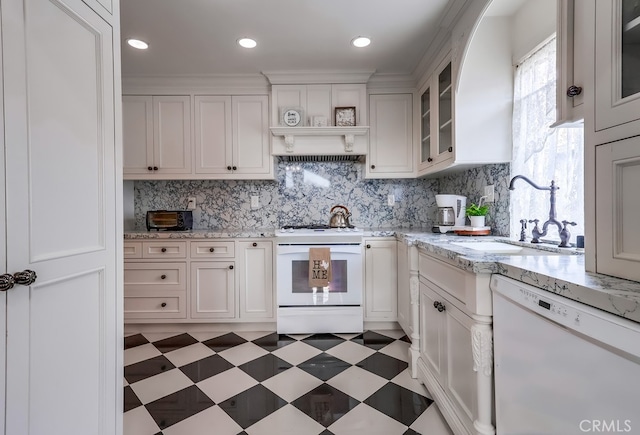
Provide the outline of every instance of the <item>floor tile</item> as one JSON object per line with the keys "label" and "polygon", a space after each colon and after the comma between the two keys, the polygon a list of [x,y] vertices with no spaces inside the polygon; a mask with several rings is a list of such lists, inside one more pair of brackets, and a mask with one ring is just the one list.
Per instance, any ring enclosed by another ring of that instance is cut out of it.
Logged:
{"label": "floor tile", "polygon": [[422,384],[416,379],[411,378],[410,371],[409,367],[401,372],[395,377],[390,381],[405,388],[415,392],[428,398],[432,399],[431,395],[423,384]]}
{"label": "floor tile", "polygon": [[323,351],[325,351],[345,341],[344,339],[333,334],[328,333],[324,334],[314,334],[302,340],[302,341],[315,347]]}
{"label": "floor tile", "polygon": [[336,357],[323,352],[320,354],[302,363],[298,364],[299,368],[316,377],[324,381],[326,381],[352,366],[352,365]]}
{"label": "floor tile", "polygon": [[241,432],[242,428],[232,419],[218,406],[211,406],[203,411],[189,417],[163,430],[163,435],[203,435],[207,434],[216,435],[235,435]]}
{"label": "floor tile", "polygon": [[410,426],[433,402],[433,401],[423,396],[413,392],[393,383],[388,383],[365,400],[364,403],[393,418],[406,426]]}
{"label": "floor tile", "polygon": [[389,380],[393,378],[409,366],[407,363],[392,357],[378,353],[376,353],[356,364],[357,366],[372,372]]}
{"label": "floor tile", "polygon": [[359,401],[343,393],[330,385],[324,383],[292,402],[295,407],[325,427],[329,426],[346,414],[358,405]]}
{"label": "floor tile", "polygon": [[241,331],[239,332],[235,332],[235,334],[248,341],[253,341],[269,335],[273,333],[272,332],[266,331]]}
{"label": "floor tile", "polygon": [[218,355],[213,355],[186,365],[180,368],[181,371],[195,383],[197,383],[211,377],[219,374],[234,367],[235,366]]}
{"label": "floor tile", "polygon": [[271,352],[290,344],[294,343],[296,340],[284,334],[271,333],[271,334],[255,340],[252,342],[266,350]]}
{"label": "floor tile", "polygon": [[142,403],[130,386],[124,387],[124,400],[123,398],[124,405],[124,412],[130,411],[130,410],[142,405]]}
{"label": "floor tile", "polygon": [[160,352],[165,353],[171,352],[176,350],[193,344],[199,341],[188,334],[184,333],[172,337],[157,341],[153,343],[154,345]]}
{"label": "floor tile", "polygon": [[396,340],[383,348],[379,350],[380,353],[391,356],[397,359],[407,362],[409,361],[408,356],[409,348],[409,344],[400,340]]}
{"label": "floor tile", "polygon": [[361,402],[365,400],[388,382],[387,380],[366,370],[353,366],[329,380],[327,383]]}
{"label": "floor tile", "polygon": [[180,335],[180,332],[144,332],[143,334],[151,343],[158,341],[163,340],[167,338],[173,337],[177,335]]}
{"label": "floor tile", "polygon": [[407,343],[411,344],[411,340],[407,335],[403,335],[399,340],[403,341]]}
{"label": "floor tile", "polygon": [[142,334],[133,334],[135,335],[131,335],[124,338],[124,350],[128,349],[145,344],[149,342]]}
{"label": "floor tile", "polygon": [[292,367],[292,365],[281,359],[271,354],[266,354],[266,355],[248,362],[239,366],[239,368],[248,374],[258,381],[261,382],[286,370]]}
{"label": "floor tile", "polygon": [[216,353],[208,347],[198,342],[197,343],[163,354],[168,359],[177,367],[183,366],[190,363],[210,356]]}
{"label": "floor tile", "polygon": [[364,345],[373,349],[378,350],[388,345],[394,341],[394,339],[390,337],[383,335],[370,331],[365,331],[364,333],[358,336],[351,339],[351,341],[360,344]]}
{"label": "floor tile", "polygon": [[243,391],[255,386],[258,382],[238,368],[235,367],[226,371],[197,383],[196,385],[214,401],[218,404],[227,399],[238,394]]}
{"label": "floor tile", "polygon": [[128,383],[131,384],[173,369],[176,367],[163,355],[159,355],[152,358],[129,365],[124,368],[124,374]]}
{"label": "floor tile", "polygon": [[298,341],[304,340],[305,338],[309,337],[314,334],[286,334],[288,335],[292,338]]}
{"label": "floor tile", "polygon": [[138,407],[123,414],[123,435],[154,435],[159,432],[159,428],[145,407]]}
{"label": "floor tile", "polygon": [[228,361],[237,366],[258,358],[267,354],[268,352],[251,342],[247,342],[217,353]]}
{"label": "floor tile", "polygon": [[288,362],[293,365],[297,365],[321,353],[320,350],[300,341],[296,341],[296,342],[272,352],[272,354]]}
{"label": "floor tile", "polygon": [[327,429],[324,430],[324,431],[319,434],[320,435],[335,435],[332,432]]}
{"label": "floor tile", "polygon": [[132,384],[131,387],[143,404],[146,404],[185,388],[193,384],[193,382],[178,369],[168,371]]}
{"label": "floor tile", "polygon": [[420,435],[419,433],[409,428],[402,434],[405,435]]}
{"label": "floor tile", "polygon": [[363,403],[355,408],[328,428],[336,435],[352,435],[356,434],[377,435],[401,435],[407,430],[406,426],[374,409]]}
{"label": "floor tile", "polygon": [[405,335],[404,331],[400,329],[396,329],[394,330],[375,330],[372,332],[376,333],[389,337],[390,337],[395,340],[400,339]]}
{"label": "floor tile", "polygon": [[217,352],[223,351],[247,342],[248,341],[233,333],[228,333],[223,335],[201,342],[205,345]]}
{"label": "floor tile", "polygon": [[152,417],[160,429],[165,429],[198,413],[214,405],[213,401],[208,397],[194,385],[185,388],[147,404],[145,406]]}
{"label": "floor tile", "polygon": [[346,341],[326,351],[329,354],[337,357],[351,364],[355,364],[376,352],[374,350],[362,345],[350,341]]}
{"label": "floor tile", "polygon": [[288,404],[246,429],[247,435],[263,435],[267,434],[288,435],[298,435],[302,434],[309,435],[315,435],[319,434],[325,430],[325,428],[293,406]]}
{"label": "floor tile", "polygon": [[227,334],[229,332],[223,332],[205,331],[202,331],[198,332],[190,332],[190,335],[197,339],[198,341],[202,342],[215,338],[222,336]]}
{"label": "floor tile", "polygon": [[249,389],[233,396],[218,405],[237,423],[243,428],[246,429],[287,404],[287,402],[262,385],[257,385]]}
{"label": "floor tile", "polygon": [[162,354],[157,350],[154,345],[149,343],[142,345],[138,346],[128,349],[124,351],[124,365],[127,366]]}
{"label": "floor tile", "polygon": [[262,384],[281,397],[289,402],[291,402],[308,392],[322,384],[321,380],[296,367],[292,367],[286,371],[266,380]]}
{"label": "floor tile", "polygon": [[346,340],[351,340],[351,339],[360,335],[362,334],[360,333],[334,333],[336,334],[333,334]]}
{"label": "floor tile", "polygon": [[410,427],[412,429],[421,434],[428,435],[453,435],[453,433],[446,422],[436,404],[434,403],[425,411],[418,418]]}

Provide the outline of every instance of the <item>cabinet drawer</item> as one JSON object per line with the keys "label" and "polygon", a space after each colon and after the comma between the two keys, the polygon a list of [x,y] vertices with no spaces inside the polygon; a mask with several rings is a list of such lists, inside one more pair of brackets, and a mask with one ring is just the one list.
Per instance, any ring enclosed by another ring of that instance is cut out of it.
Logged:
{"label": "cabinet drawer", "polygon": [[419,254],[419,274],[462,302],[466,302],[466,277],[467,273],[453,266],[422,253]]}
{"label": "cabinet drawer", "polygon": [[163,258],[186,258],[187,248],[186,250],[187,241],[174,241],[153,242],[143,242],[142,258],[154,258],[158,259]]}
{"label": "cabinet drawer", "polygon": [[203,241],[193,242],[192,240],[190,248],[191,258],[233,258],[235,255],[235,245],[233,241]]}
{"label": "cabinet drawer", "polygon": [[126,296],[124,297],[124,317],[129,319],[138,318],[186,318],[186,301],[185,294],[173,295]]}
{"label": "cabinet drawer", "polygon": [[123,246],[123,257],[126,259],[138,258],[142,258],[142,242],[125,242]]}
{"label": "cabinet drawer", "polygon": [[186,291],[186,263],[124,263],[124,291],[138,290],[173,291]]}

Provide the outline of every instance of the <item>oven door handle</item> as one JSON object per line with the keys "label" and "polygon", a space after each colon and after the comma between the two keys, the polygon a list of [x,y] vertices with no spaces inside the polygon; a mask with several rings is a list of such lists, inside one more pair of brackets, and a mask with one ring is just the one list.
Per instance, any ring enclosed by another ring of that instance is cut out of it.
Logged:
{"label": "oven door handle", "polygon": [[288,245],[286,246],[277,246],[277,255],[298,254],[308,254],[310,248],[319,248],[326,247],[330,248],[331,254],[362,254],[362,245],[333,245],[329,246],[323,245],[296,245],[294,246]]}

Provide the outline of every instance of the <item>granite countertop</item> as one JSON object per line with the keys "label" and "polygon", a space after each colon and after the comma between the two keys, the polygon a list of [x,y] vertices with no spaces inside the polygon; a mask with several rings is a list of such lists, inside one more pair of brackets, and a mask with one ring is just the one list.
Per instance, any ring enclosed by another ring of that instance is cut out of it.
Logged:
{"label": "granite countertop", "polygon": [[[439,256],[464,270],[475,273],[497,273],[602,310],[640,323],[640,282],[630,281],[585,271],[585,263],[583,254],[574,249],[563,249],[550,245],[538,245],[516,242],[504,237],[489,236],[477,237],[461,237],[453,235],[436,234],[423,229],[397,228],[364,228],[364,237],[393,237],[409,245],[414,245],[432,254]],[[274,238],[277,228],[264,229],[230,229],[196,230],[181,232],[169,232],[127,231],[124,235],[125,240],[148,239],[235,238]],[[562,255],[514,256],[487,253],[454,245],[452,242],[494,241],[506,241],[517,245],[555,252],[562,251]]]}

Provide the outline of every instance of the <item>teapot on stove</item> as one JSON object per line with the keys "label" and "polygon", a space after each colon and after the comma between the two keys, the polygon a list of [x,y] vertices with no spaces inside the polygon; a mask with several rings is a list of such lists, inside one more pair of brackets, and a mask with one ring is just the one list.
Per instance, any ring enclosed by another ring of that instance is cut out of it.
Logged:
{"label": "teapot on stove", "polygon": [[[351,227],[349,222],[349,218],[351,215],[347,208],[341,205],[336,205],[331,208],[330,212],[331,214],[329,224],[330,228],[342,228]],[[333,211],[337,209],[343,209],[341,210]]]}

